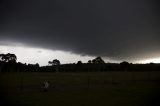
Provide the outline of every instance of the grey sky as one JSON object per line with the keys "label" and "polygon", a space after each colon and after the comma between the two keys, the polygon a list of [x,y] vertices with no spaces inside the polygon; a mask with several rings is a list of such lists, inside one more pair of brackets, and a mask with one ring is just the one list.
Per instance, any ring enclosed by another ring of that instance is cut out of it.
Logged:
{"label": "grey sky", "polygon": [[134,61],[151,57],[160,57],[160,45],[159,18],[160,20],[159,11],[159,4],[160,4],[158,0],[1,0],[0,5],[0,42],[3,41],[16,42],[35,47],[45,48],[55,50],[62,50],[84,55],[102,56],[110,58],[116,60],[125,60]]}

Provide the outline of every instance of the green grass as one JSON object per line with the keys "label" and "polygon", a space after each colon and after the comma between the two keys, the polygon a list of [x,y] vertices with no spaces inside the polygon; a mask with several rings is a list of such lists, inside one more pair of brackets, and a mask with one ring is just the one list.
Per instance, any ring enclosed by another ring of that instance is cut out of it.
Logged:
{"label": "green grass", "polygon": [[[50,105],[61,106],[118,106],[153,106],[160,101],[158,99],[160,92],[159,90],[160,86],[159,87],[160,72],[101,72],[97,73],[6,73],[0,74],[0,87],[1,97],[3,97],[3,102],[6,102],[11,105],[22,106],[46,106]],[[44,80],[50,80],[51,86],[48,92],[41,92],[41,85]]]}

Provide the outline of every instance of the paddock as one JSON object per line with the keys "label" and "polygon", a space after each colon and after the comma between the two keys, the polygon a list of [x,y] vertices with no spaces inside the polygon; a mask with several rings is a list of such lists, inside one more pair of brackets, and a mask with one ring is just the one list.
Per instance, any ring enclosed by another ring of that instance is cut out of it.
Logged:
{"label": "paddock", "polygon": [[[159,88],[160,90],[160,72],[156,71],[150,71],[146,72],[103,72],[73,73],[51,73],[47,72],[43,73],[41,72],[37,73],[35,72],[7,73],[0,73],[0,91],[3,102],[5,104],[20,106],[22,105],[27,106],[42,106],[46,105],[67,106],[97,106],[97,104],[100,106],[107,106],[105,105],[112,106],[153,106],[157,103],[159,103],[158,99],[160,93]],[[41,92],[41,85],[44,80],[50,81],[50,87],[48,92]]]}

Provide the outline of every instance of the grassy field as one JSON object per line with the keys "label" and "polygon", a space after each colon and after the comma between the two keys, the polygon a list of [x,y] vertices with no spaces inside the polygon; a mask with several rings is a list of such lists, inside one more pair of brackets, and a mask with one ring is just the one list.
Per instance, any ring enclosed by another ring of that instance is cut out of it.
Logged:
{"label": "grassy field", "polygon": [[[18,106],[57,106],[155,106],[160,105],[159,100],[160,96],[160,72],[148,72],[101,72],[97,73],[91,72],[93,73],[0,73],[0,85],[1,103],[7,104],[13,106],[13,105]],[[50,81],[51,85],[48,92],[41,92],[41,86],[44,80]]]}

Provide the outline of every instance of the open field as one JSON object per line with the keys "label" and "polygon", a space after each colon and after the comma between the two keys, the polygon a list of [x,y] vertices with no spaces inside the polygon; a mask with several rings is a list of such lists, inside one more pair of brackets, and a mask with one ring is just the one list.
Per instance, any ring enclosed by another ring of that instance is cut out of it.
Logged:
{"label": "open field", "polygon": [[[35,73],[0,73],[0,91],[2,103],[7,104],[13,106],[13,105],[20,106],[47,106],[51,105],[56,106],[110,106],[155,106],[160,105],[159,99],[160,97],[160,72],[155,72],[149,71],[151,72],[102,72],[96,73],[92,72],[86,73]],[[41,85],[44,80],[50,81],[51,85],[48,92],[41,92]]]}

